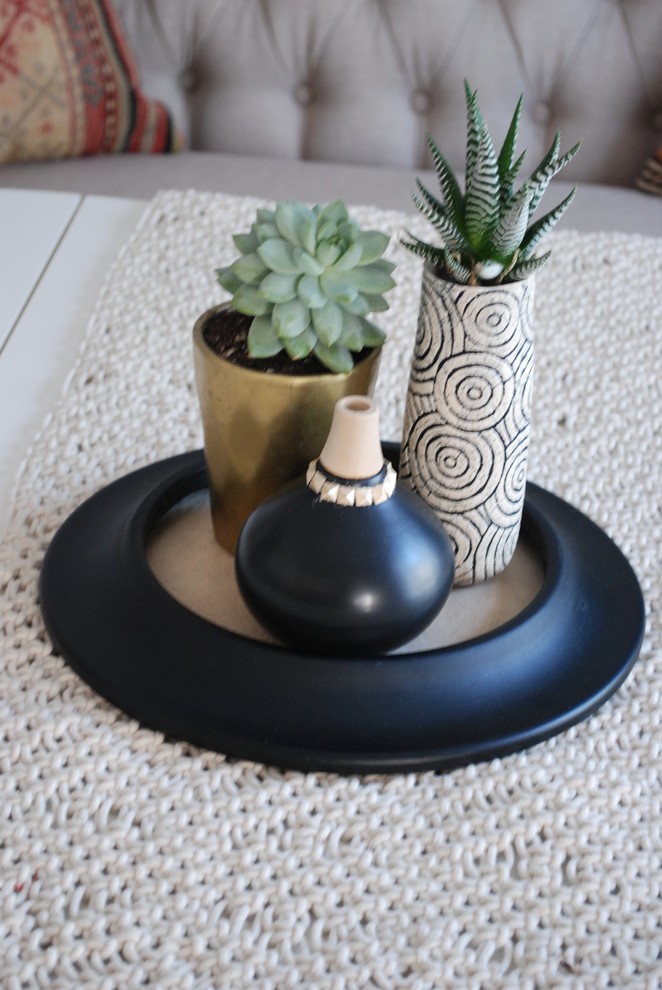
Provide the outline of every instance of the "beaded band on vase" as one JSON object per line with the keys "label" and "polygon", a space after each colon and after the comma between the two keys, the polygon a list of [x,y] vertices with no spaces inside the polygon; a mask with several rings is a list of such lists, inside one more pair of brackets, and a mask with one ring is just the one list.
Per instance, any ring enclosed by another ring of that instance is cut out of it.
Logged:
{"label": "beaded band on vase", "polygon": [[[317,460],[313,460],[309,465],[306,476],[306,484],[323,501],[347,507],[365,507],[382,503],[388,500],[394,494],[397,478],[396,471],[388,461],[384,461],[384,467],[374,482],[366,484],[348,483],[327,473]],[[369,479],[359,479],[364,481]]]}

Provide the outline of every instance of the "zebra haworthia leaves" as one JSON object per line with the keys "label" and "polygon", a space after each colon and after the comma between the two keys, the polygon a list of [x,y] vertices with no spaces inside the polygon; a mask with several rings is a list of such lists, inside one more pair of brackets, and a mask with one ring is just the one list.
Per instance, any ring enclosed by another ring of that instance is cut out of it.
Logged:
{"label": "zebra haworthia leaves", "polygon": [[418,193],[413,195],[415,205],[434,227],[441,240],[441,245],[430,244],[410,234],[402,243],[413,252],[442,271],[453,281],[463,284],[495,284],[526,279],[543,265],[550,253],[536,254],[542,240],[554,227],[574,198],[575,188],[553,209],[534,221],[533,217],[542,196],[552,178],[572,159],[580,147],[579,143],[560,156],[560,134],[556,134],[550,149],[528,179],[516,190],[514,185],[525,155],[515,156],[522,102],[519,98],[502,147],[498,155],[477,103],[477,95],[465,81],[467,128],[465,190],[463,194],[453,171],[429,133],[427,139],[441,193],[440,200],[417,179]]}

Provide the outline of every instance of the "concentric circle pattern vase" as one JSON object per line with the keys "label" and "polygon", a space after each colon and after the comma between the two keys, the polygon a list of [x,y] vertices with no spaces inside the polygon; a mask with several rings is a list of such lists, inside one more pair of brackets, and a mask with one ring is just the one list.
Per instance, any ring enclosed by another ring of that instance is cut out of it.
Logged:
{"label": "concentric circle pattern vase", "polygon": [[447,530],[455,551],[455,585],[469,585],[489,579],[502,571],[512,558],[518,539],[525,492],[533,370],[532,318],[534,287],[532,279],[498,286],[469,286],[448,282],[427,265],[424,271],[417,333],[409,384],[404,424],[400,476],[434,509]]}

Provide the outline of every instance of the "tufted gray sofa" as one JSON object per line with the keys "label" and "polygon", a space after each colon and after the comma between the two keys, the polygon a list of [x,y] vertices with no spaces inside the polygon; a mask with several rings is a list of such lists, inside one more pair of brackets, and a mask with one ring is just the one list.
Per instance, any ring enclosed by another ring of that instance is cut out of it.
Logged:
{"label": "tufted gray sofa", "polygon": [[563,176],[581,187],[573,212],[573,225],[582,229],[622,229],[662,235],[662,201],[634,189],[644,161],[662,141],[662,0],[115,0],[139,62],[145,90],[167,103],[188,140],[188,151],[175,156],[124,156],[1,167],[0,184],[143,196],[165,187],[192,187],[276,198],[328,199],[340,195],[351,201],[409,210],[414,176],[430,169],[424,137],[429,128],[453,163],[462,168],[465,134],[463,78],[479,90],[479,102],[496,141],[503,137],[518,94],[525,94],[520,146],[527,149],[527,164],[534,166],[560,128],[564,150],[581,137],[583,148]]}

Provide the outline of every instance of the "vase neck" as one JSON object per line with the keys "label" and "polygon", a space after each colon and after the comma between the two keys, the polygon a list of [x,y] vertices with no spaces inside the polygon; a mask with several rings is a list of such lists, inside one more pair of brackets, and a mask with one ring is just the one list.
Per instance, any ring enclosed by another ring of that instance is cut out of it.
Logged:
{"label": "vase neck", "polygon": [[320,466],[331,475],[339,479],[360,480],[372,478],[382,470],[384,459],[379,431],[379,410],[374,401],[365,396],[347,396],[336,403],[329,435],[319,457]]}

